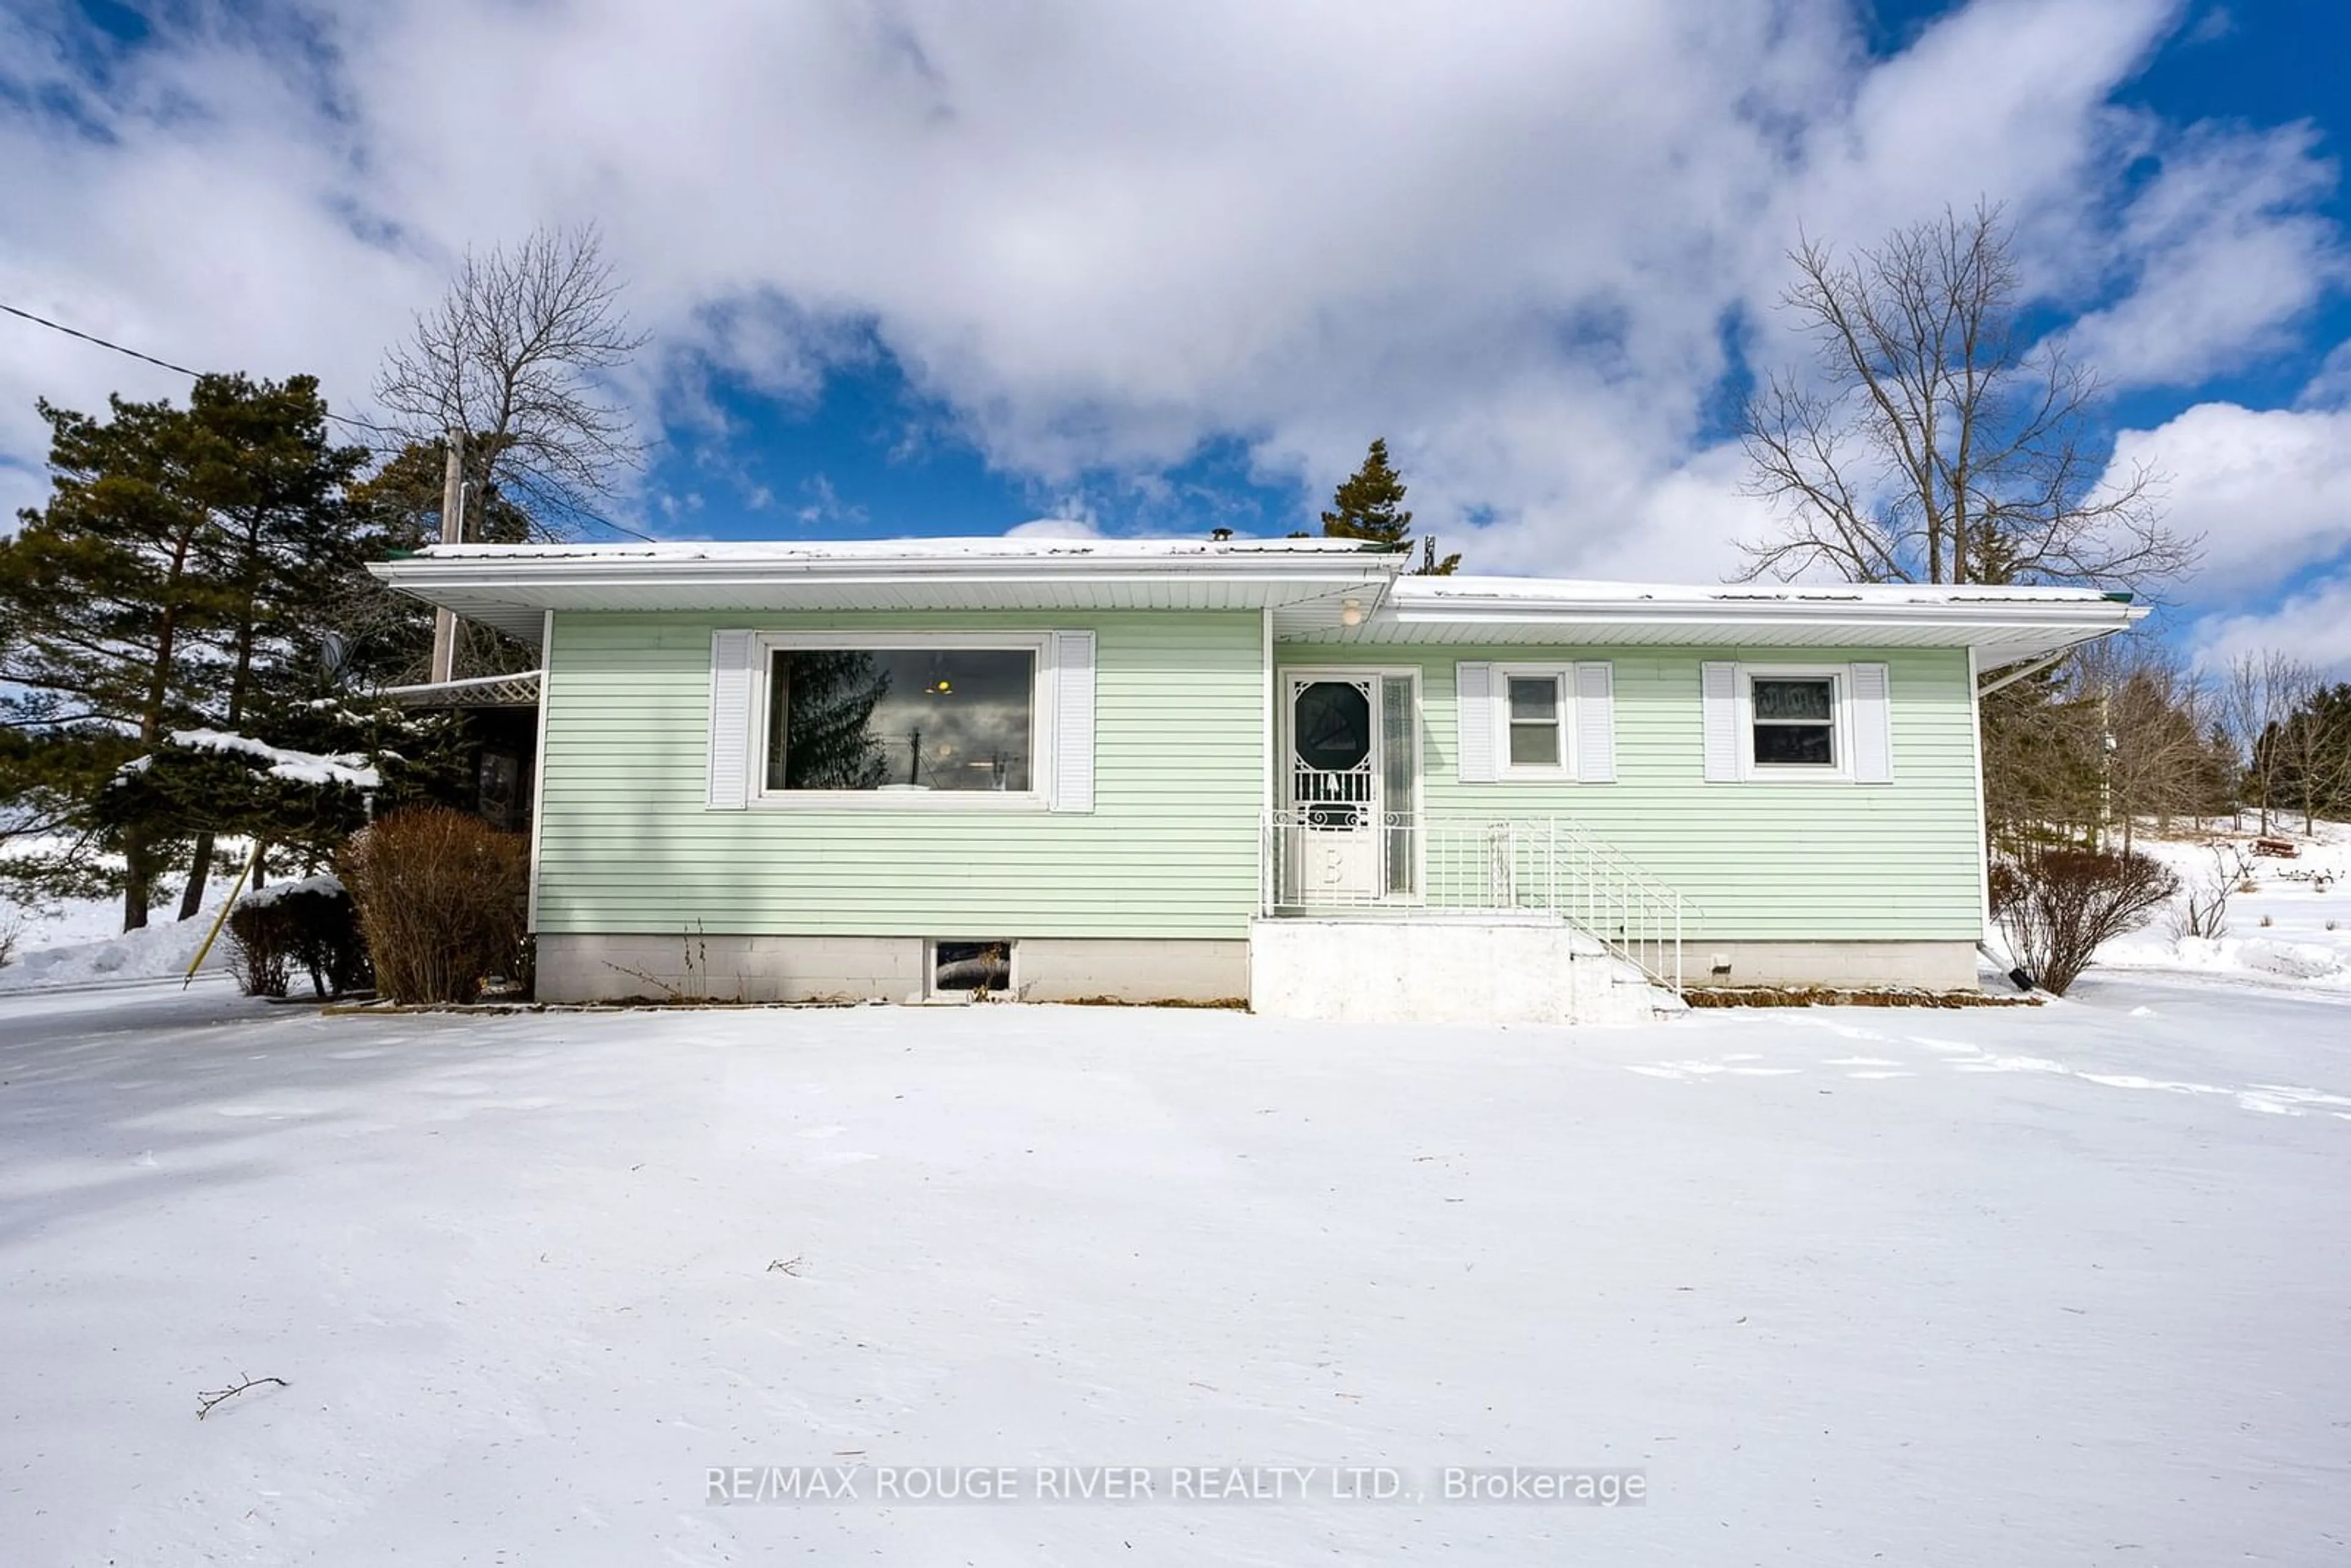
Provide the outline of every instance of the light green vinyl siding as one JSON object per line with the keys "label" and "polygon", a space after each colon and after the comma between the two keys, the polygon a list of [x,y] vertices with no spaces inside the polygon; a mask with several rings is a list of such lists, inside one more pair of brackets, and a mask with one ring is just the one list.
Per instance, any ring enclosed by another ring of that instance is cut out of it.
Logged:
{"label": "light green vinyl siding", "polygon": [[[757,617],[737,614],[562,613],[554,618],[539,830],[538,930],[563,935],[705,930],[713,934],[967,936],[1245,937],[1258,895],[1258,824],[1263,785],[1262,622],[1256,613],[845,614]],[[905,810],[706,809],[705,785],[713,632],[742,629],[773,632],[1091,631],[1096,633],[1095,808],[1092,814]]]}
{"label": "light green vinyl siding", "polygon": [[[1428,813],[1572,818],[1695,904],[1686,935],[1728,940],[1976,940],[1982,925],[1969,666],[1965,651],[1473,647],[1410,648],[1277,647],[1276,664],[1413,668],[1421,670],[1423,810]],[[1709,660],[1791,664],[1882,662],[1889,665],[1894,783],[1705,781],[1699,666]],[[1531,664],[1608,660],[1614,666],[1617,781],[1611,784],[1516,780],[1463,785],[1457,768],[1456,663],[1462,661]]]}

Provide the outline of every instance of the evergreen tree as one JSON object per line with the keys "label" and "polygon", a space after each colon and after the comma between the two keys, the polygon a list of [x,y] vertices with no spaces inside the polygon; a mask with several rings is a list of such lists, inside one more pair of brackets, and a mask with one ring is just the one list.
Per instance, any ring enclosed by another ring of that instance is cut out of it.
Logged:
{"label": "evergreen tree", "polygon": [[[1364,462],[1354,474],[1336,486],[1331,509],[1321,514],[1324,537],[1359,539],[1394,546],[1408,545],[1413,514],[1402,506],[1407,488],[1390,462],[1384,437],[1372,440]],[[1416,574],[1452,575],[1462,559],[1458,552],[1437,561],[1431,542],[1427,558]]]}
{"label": "evergreen tree", "polygon": [[[0,721],[26,738],[22,756],[0,774],[0,808],[64,800],[61,823],[78,829],[82,859],[108,850],[120,855],[126,929],[144,925],[156,876],[185,834],[176,821],[99,807],[106,780],[127,754],[151,754],[175,729],[236,727],[304,664],[322,577],[348,568],[358,549],[340,495],[362,455],[328,444],[322,403],[309,377],[256,384],[241,376],[200,377],[188,407],[113,399],[106,420],[41,404],[52,432],[52,496],[45,509],[24,512],[19,534],[0,543],[0,681],[16,688],[0,701]],[[196,887],[210,860],[208,842],[197,859]]]}
{"label": "evergreen tree", "polygon": [[[22,513],[19,534],[0,543],[0,677],[24,691],[5,700],[9,725],[49,737],[109,732],[128,737],[137,749],[152,748],[169,729],[198,717],[204,665],[190,653],[198,637],[226,623],[231,598],[203,574],[196,541],[210,519],[187,494],[186,478],[202,460],[186,417],[165,402],[136,403],[115,398],[106,422],[41,402],[38,412],[51,428],[53,494],[46,509]],[[121,821],[84,845],[120,852],[126,930],[145,925],[152,882],[166,849],[149,824]],[[88,752],[78,768],[52,750],[49,776],[75,775],[85,790],[99,772]]]}
{"label": "evergreen tree", "polygon": [[185,835],[225,834],[285,851],[299,872],[313,872],[329,863],[337,849],[371,818],[414,804],[469,804],[463,720],[455,713],[407,711],[388,704],[351,707],[329,699],[281,705],[254,716],[271,742],[219,731],[174,731],[161,745],[119,769],[97,797],[90,814],[100,822],[141,822]]}
{"label": "evergreen tree", "polygon": [[[192,494],[214,524],[197,537],[201,564],[228,597],[230,608],[220,635],[222,663],[212,671],[219,688],[211,706],[225,729],[241,733],[264,698],[290,696],[305,685],[320,586],[360,568],[359,542],[343,494],[367,455],[363,448],[332,446],[315,377],[297,376],[279,383],[253,383],[241,375],[203,377],[192,396],[188,416],[204,441],[206,461],[189,477]],[[198,828],[178,915],[188,919],[201,907],[213,852],[213,830]]]}

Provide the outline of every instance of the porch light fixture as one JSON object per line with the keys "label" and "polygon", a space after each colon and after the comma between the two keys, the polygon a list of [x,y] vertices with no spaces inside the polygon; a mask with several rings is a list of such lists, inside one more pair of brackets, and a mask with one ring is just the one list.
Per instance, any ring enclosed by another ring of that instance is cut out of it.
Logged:
{"label": "porch light fixture", "polygon": [[1343,625],[1351,628],[1360,625],[1364,618],[1364,612],[1360,601],[1351,598],[1343,601],[1341,609],[1341,621]]}

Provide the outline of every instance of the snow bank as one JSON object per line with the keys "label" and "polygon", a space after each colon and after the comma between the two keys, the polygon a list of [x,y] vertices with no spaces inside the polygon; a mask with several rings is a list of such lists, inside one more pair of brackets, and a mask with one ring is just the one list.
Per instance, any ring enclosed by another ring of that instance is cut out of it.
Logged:
{"label": "snow bank", "polygon": [[[218,907],[217,903],[186,922],[161,917],[143,929],[97,939],[44,946],[18,953],[0,972],[0,991],[108,980],[170,977],[183,976],[211,927]],[[224,967],[227,946],[225,935],[206,958],[206,971]],[[119,921],[120,906],[119,899],[105,905],[112,919]]]}

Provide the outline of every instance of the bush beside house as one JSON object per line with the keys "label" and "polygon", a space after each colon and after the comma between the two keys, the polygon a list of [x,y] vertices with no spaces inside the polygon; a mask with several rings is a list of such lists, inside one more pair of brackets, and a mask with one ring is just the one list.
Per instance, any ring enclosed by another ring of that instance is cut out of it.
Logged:
{"label": "bush beside house", "polygon": [[1995,860],[1991,871],[1991,911],[2008,936],[2016,961],[2045,990],[2061,997],[2069,989],[2103,944],[2144,925],[2179,892],[2178,876],[2152,857],[2137,852],[2106,853],[2067,848],[2043,848]]}
{"label": "bush beside house", "polygon": [[292,973],[307,972],[316,996],[340,995],[370,988],[374,978],[352,900],[340,882],[331,875],[322,875],[257,889],[240,899],[227,921],[232,944],[230,968],[246,995],[287,996]]}
{"label": "bush beside house", "polygon": [[527,916],[528,851],[525,835],[497,831],[477,818],[443,808],[416,808],[388,816],[352,837],[339,858],[342,882],[350,890],[381,995],[402,1003],[469,1003],[493,980],[527,981],[530,964]]}

